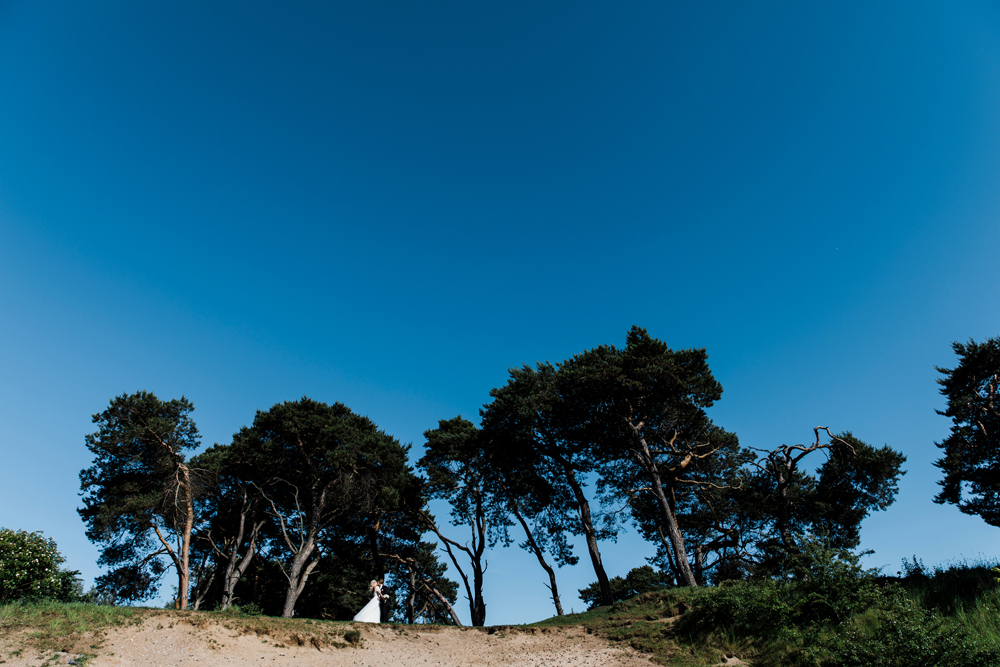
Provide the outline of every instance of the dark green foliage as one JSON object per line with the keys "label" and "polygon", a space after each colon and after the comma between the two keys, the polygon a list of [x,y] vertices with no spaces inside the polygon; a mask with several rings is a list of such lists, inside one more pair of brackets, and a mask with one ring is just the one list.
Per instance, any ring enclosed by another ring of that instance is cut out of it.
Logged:
{"label": "dark green foliage", "polygon": [[[859,545],[861,521],[873,511],[885,510],[895,498],[905,456],[889,447],[876,448],[855,438],[850,432],[831,434],[823,427],[816,427],[816,441],[808,445],[780,445],[754,464],[757,469],[732,495],[744,532],[740,538],[751,547],[745,551],[746,571],[759,576],[775,576],[798,575],[795,560],[800,549],[799,538],[816,540],[832,550],[851,550]],[[828,457],[814,474],[808,471],[809,455],[822,451]],[[827,431],[829,442],[822,442],[820,431]]]}
{"label": "dark green foliage", "polygon": [[163,402],[150,392],[141,391],[114,398],[105,412],[92,416],[98,431],[86,437],[87,448],[94,454],[94,464],[80,474],[84,507],[77,510],[87,526],[87,537],[102,548],[99,563],[111,570],[97,579],[97,590],[118,600],[131,601],[148,599],[156,595],[160,578],[170,562],[178,572],[182,602],[187,601],[187,554],[195,501],[200,492],[200,479],[185,463],[185,453],[199,445],[199,433],[189,415],[194,406],[184,398]]}
{"label": "dark green foliage", "polygon": [[940,483],[941,489],[934,502],[955,504],[964,513],[981,516],[989,525],[1000,526],[1000,407],[995,399],[1000,375],[1000,338],[992,338],[981,344],[971,340],[967,344],[953,343],[953,348],[960,362],[954,369],[936,368],[944,376],[938,379],[942,393],[948,400],[947,410],[937,412],[952,419],[951,432],[945,440],[936,445],[944,451],[944,456],[934,464],[942,470],[944,476]]}
{"label": "dark green foliage", "polygon": [[876,605],[841,627],[837,639],[829,643],[833,658],[830,663],[841,667],[990,667],[1000,664],[1000,651],[971,636],[966,628],[922,607],[895,587],[884,592]]}
{"label": "dark green foliage", "polygon": [[[264,558],[255,558],[250,564],[245,574],[236,584],[234,590],[233,604],[242,607],[248,604],[253,604],[259,607],[264,615],[281,617],[288,583],[277,562]],[[218,609],[217,603],[213,601],[207,608]],[[337,620],[343,620],[350,617],[345,617]],[[309,591],[307,586],[305,593]]]}
{"label": "dark green foliage", "polygon": [[[646,592],[674,586],[674,579],[672,574],[657,571],[650,566],[646,565],[631,570],[624,578],[617,576],[610,579],[611,587],[615,602],[625,600]],[[601,594],[598,583],[594,582],[579,591],[579,596],[588,606],[588,610],[601,606]]]}
{"label": "dark green foliage", "polygon": [[[614,538],[620,518],[629,516],[645,537],[657,545],[656,566],[671,573],[677,583],[691,586],[752,576],[778,575],[794,568],[786,560],[797,552],[795,534],[813,535],[835,550],[858,547],[861,521],[873,511],[883,510],[894,500],[905,457],[889,447],[871,447],[848,432],[830,436],[830,443],[821,443],[819,426],[815,445],[780,446],[762,458],[740,446],[736,435],[712,423],[705,410],[721,397],[722,387],[710,372],[705,349],[673,350],[640,327],[632,327],[622,348],[604,344],[555,365],[548,362],[511,370],[508,385],[491,391],[493,402],[482,410],[482,441],[492,463],[500,467],[533,508],[546,508],[557,521],[546,519],[544,537],[562,537],[562,530],[573,529],[585,535],[604,605],[613,603],[614,595],[600,559],[599,540]],[[615,510],[594,517],[580,481],[596,474],[599,500]],[[827,454],[823,464],[802,458],[817,450]],[[565,544],[565,540],[551,539],[548,544]]]}
{"label": "dark green foliage", "polygon": [[353,558],[342,553],[323,557],[309,580],[309,584],[298,599],[295,608],[297,616],[308,618],[338,620],[348,620],[367,603],[371,596],[367,586],[371,578],[365,566],[369,564],[358,553]]}
{"label": "dark green foliage", "polygon": [[253,602],[242,605],[229,607],[231,608],[236,616],[244,618],[263,616],[263,610]]}
{"label": "dark green foliage", "polygon": [[[907,578],[898,581],[860,569],[854,557],[814,544],[806,543],[800,565],[810,577],[792,581],[773,580],[730,582],[720,586],[697,588],[679,587],[650,591],[611,606],[564,618],[555,617],[537,625],[585,625],[588,633],[625,643],[652,656],[659,664],[719,665],[720,655],[735,656],[758,667],[965,667],[977,667],[1000,664],[1000,623],[996,611],[1000,602],[1000,589],[986,584],[988,569],[984,566],[957,566],[931,571],[910,569]],[[937,595],[940,612],[926,603],[930,591]],[[948,599],[951,585],[961,588]]]}
{"label": "dark green foliage", "polygon": [[[230,459],[238,475],[255,489],[268,520],[264,530],[264,550],[286,576],[286,592],[281,614],[290,617],[311,576],[322,569],[324,558],[343,561],[363,554],[368,564],[361,576],[377,579],[385,573],[383,535],[420,506],[420,484],[407,463],[407,448],[379,429],[370,419],[357,415],[341,403],[329,405],[306,398],[276,405],[266,412],[257,412],[253,425],[235,434]],[[346,581],[328,565],[324,588],[355,588],[359,581],[351,574]],[[346,613],[346,603],[331,606],[324,603],[318,611],[332,616]]]}
{"label": "dark green foliage", "polygon": [[[100,428],[86,440],[95,457],[94,465],[81,473],[85,507],[80,511],[92,540],[103,543],[100,564],[109,566],[92,597],[111,602],[146,599],[156,594],[161,576],[170,562],[182,573],[179,600],[182,607],[189,592],[196,607],[207,609],[255,605],[269,615],[300,615],[341,620],[350,619],[369,599],[368,581],[386,576],[396,615],[406,615],[406,602],[418,602],[423,617],[443,621],[425,598],[425,577],[412,601],[409,596],[410,576],[398,568],[396,557],[420,556],[420,565],[444,599],[455,600],[455,584],[443,577],[444,568],[432,553],[422,553],[420,513],[424,509],[421,483],[407,463],[407,447],[340,403],[329,405],[305,398],[258,412],[252,426],[238,431],[231,445],[217,445],[186,462],[185,454],[198,445],[198,432],[188,415],[193,408],[186,399],[164,402],[146,391],[115,398],[107,411],[93,418]],[[57,573],[56,578],[71,579],[67,573]]]}
{"label": "dark green foliage", "polygon": [[797,552],[786,560],[788,575],[795,579],[787,588],[792,597],[792,604],[797,611],[795,621],[800,624],[841,622],[870,605],[876,590],[875,571],[866,571],[861,568],[859,556],[851,552],[814,539],[800,540]]}
{"label": "dark green foliage", "polygon": [[[614,536],[614,526],[607,526],[602,530],[590,521],[588,500],[583,494],[583,479],[595,470],[596,460],[590,442],[574,436],[578,430],[575,407],[560,394],[557,368],[547,361],[534,367],[510,368],[507,385],[490,390],[492,401],[481,410],[482,444],[494,465],[502,469],[508,481],[522,492],[530,495],[536,506],[546,508],[552,519],[549,523],[554,535],[559,535],[560,543],[565,544],[564,533],[586,534],[592,533],[595,539],[608,539]],[[574,558],[567,546],[562,559]]]}
{"label": "dark green foliage", "polygon": [[[662,563],[687,585],[696,585],[725,551],[737,547],[725,518],[709,510],[705,495],[730,483],[741,461],[737,437],[713,425],[704,411],[721,395],[721,387],[709,371],[705,350],[673,350],[640,327],[631,327],[624,348],[605,345],[583,352],[555,366],[547,362],[512,370],[506,386],[490,391],[494,401],[483,409],[483,430],[488,446],[508,454],[530,479],[544,480],[530,493],[550,496],[574,511],[573,520],[561,523],[582,533],[586,538],[604,605],[613,602],[611,587],[600,558],[598,539],[614,538],[622,512],[608,512],[600,529],[583,492],[583,479],[595,471],[599,474],[598,489],[603,501],[628,509],[648,538],[664,546]],[[688,536],[696,542],[697,552],[689,554],[684,545]]]}
{"label": "dark green foliage", "polygon": [[788,626],[796,614],[786,587],[770,579],[757,582],[740,581],[715,588],[710,594],[698,598],[694,611],[683,614],[675,626],[678,635],[690,641],[704,640],[718,632],[725,632],[740,637],[758,637],[762,639],[771,638]]}
{"label": "dark green foliage", "polygon": [[835,625],[868,608],[877,596],[877,584],[872,573],[861,570],[856,556],[809,541],[795,560],[799,580],[784,583],[771,579],[727,583],[698,601],[695,613],[684,615],[676,625],[680,634],[689,638],[704,638],[723,628],[739,637],[773,639],[788,632],[792,627],[808,627],[816,625]]}
{"label": "dark green foliage", "polygon": [[[739,500],[747,476],[744,467],[753,457],[752,452],[739,448],[736,436],[714,426],[709,429],[707,440],[720,446],[710,457],[692,460],[686,467],[684,475],[674,487],[670,497],[696,581],[699,585],[744,577],[748,571],[743,556],[753,548],[754,533],[747,528],[752,524]],[[666,537],[662,510],[654,494],[646,492],[633,495],[630,502],[631,517],[641,534],[657,546],[657,554],[649,561],[662,569],[671,572],[677,581],[681,581],[672,544]],[[642,488],[649,483],[637,474],[632,488]]]}
{"label": "dark green foliage", "polygon": [[598,540],[615,537],[616,523],[612,521],[596,526],[583,480],[594,470],[595,460],[588,444],[572,438],[575,420],[572,405],[561,399],[557,389],[557,370],[552,364],[545,362],[534,367],[510,368],[507,385],[489,391],[493,401],[481,410],[482,432],[480,441],[497,476],[502,482],[512,513],[525,532],[526,540],[518,546],[530,549],[549,576],[549,586],[558,614],[562,612],[554,570],[547,561],[545,553],[551,553],[558,566],[578,563],[566,534],[584,535],[595,572],[609,601],[611,593],[601,561]]}
{"label": "dark green foliage", "polygon": [[904,577],[900,580],[910,595],[918,599],[924,607],[948,615],[952,615],[961,610],[971,606],[979,599],[991,592],[998,590],[997,574],[986,564],[968,564],[937,567],[929,571],[914,558],[914,563],[908,567],[904,559]]}
{"label": "dark green foliage", "polygon": [[423,432],[426,439],[425,454],[416,465],[426,476],[424,488],[429,498],[446,500],[451,508],[452,525],[469,527],[472,531],[472,550],[479,550],[493,546],[499,541],[510,542],[507,529],[511,524],[506,499],[498,472],[492,464],[489,451],[482,446],[479,429],[468,420],[458,416],[450,420],[440,420],[437,428]]}
{"label": "dark green foliage", "polygon": [[[720,633],[754,643],[757,653],[754,665],[822,665],[841,667],[983,666],[999,664],[1000,651],[982,638],[975,637],[962,624],[926,605],[927,596],[913,590],[913,582],[919,579],[918,588],[937,590],[936,606],[953,612],[988,592],[981,584],[967,585],[985,580],[984,574],[963,567],[936,572],[932,579],[922,574],[903,584],[887,583],[858,567],[855,559],[814,544],[806,547],[798,560],[810,576],[786,584],[770,580],[755,582],[737,582],[716,588],[693,603],[693,610],[681,617],[676,626],[680,638],[698,643]],[[956,582],[966,582],[962,592],[949,589]]]}
{"label": "dark green foliage", "polygon": [[592,443],[601,476],[600,488],[608,499],[632,505],[633,515],[648,538],[664,546],[663,562],[684,585],[697,585],[703,578],[704,558],[710,551],[722,555],[737,546],[730,531],[729,517],[720,515],[704,497],[732,484],[741,463],[749,460],[749,453],[742,457],[736,436],[713,424],[704,411],[722,396],[722,386],[710,372],[705,349],[674,350],[636,325],[627,333],[625,348],[604,345],[574,356],[559,366],[560,393],[573,404],[576,418],[572,437]]}
{"label": "dark green foliage", "polygon": [[892,504],[898,491],[898,483],[906,456],[886,446],[877,448],[861,441],[848,432],[834,434],[838,445],[831,448],[829,457],[818,471],[818,476],[808,508],[813,532],[824,537],[833,548],[854,549],[860,542],[860,524],[873,511],[882,511]]}
{"label": "dark green foliage", "polygon": [[267,523],[267,507],[258,485],[254,484],[248,465],[249,457],[243,459],[233,446],[217,444],[192,459],[191,466],[201,471],[207,482],[203,501],[200,505],[199,530],[192,548],[194,559],[199,565],[192,595],[197,609],[205,600],[210,607],[224,610],[232,603],[233,589],[260,549],[260,531]]}

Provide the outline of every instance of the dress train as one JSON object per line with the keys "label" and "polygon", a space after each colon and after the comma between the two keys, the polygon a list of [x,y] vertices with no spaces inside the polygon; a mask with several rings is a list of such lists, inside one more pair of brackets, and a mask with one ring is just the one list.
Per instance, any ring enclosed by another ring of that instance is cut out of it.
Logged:
{"label": "dress train", "polygon": [[353,619],[354,622],[380,623],[381,613],[379,596],[375,594],[362,610],[357,613]]}

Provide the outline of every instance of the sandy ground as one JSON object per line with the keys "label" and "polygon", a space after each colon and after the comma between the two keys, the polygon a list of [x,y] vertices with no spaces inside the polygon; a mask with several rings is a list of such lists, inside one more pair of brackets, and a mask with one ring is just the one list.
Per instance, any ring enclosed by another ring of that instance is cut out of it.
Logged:
{"label": "sandy ground", "polygon": [[[375,667],[385,665],[396,667],[472,666],[505,667],[606,667],[610,666],[647,667],[653,665],[645,657],[627,648],[610,646],[606,641],[587,634],[582,627],[568,628],[497,629],[492,631],[469,628],[442,628],[357,624],[362,634],[360,647],[318,647],[308,643],[300,647],[288,639],[282,642],[253,634],[241,635],[220,626],[196,627],[180,621],[164,627],[162,618],[153,617],[144,621],[143,625],[112,631],[103,640],[97,656],[86,662],[87,667],[159,667],[168,665],[239,666],[243,665],[309,667]],[[0,645],[0,661],[11,667],[70,664],[76,655],[64,653],[41,655],[29,649],[18,655],[10,655],[9,640]]]}

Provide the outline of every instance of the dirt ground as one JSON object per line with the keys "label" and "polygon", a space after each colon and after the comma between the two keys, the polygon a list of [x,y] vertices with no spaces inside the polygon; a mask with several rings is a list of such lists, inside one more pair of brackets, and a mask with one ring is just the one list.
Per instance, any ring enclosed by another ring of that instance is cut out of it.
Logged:
{"label": "dirt ground", "polygon": [[[357,624],[362,636],[360,646],[317,646],[307,642],[302,646],[252,634],[240,634],[218,625],[197,627],[181,621],[165,626],[159,617],[145,619],[142,625],[110,631],[100,642],[100,648],[92,651],[96,656],[86,661],[86,667],[221,666],[364,667],[432,667],[436,666],[539,667],[648,667],[652,665],[645,657],[625,647],[611,646],[605,641],[587,634],[582,627],[566,628],[517,628],[486,630],[469,628],[422,628],[418,626],[400,626]],[[18,655],[11,655],[12,638],[6,636],[0,644],[0,663],[7,667],[78,664],[78,657],[71,653],[41,654],[28,648]]]}

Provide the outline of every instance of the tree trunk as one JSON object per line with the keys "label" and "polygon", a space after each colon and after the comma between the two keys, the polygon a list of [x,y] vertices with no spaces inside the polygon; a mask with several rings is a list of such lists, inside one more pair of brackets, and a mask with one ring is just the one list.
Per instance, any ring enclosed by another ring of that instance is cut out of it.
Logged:
{"label": "tree trunk", "polygon": [[572,489],[576,498],[582,526],[585,534],[589,552],[601,592],[603,606],[615,604],[608,577],[603,567],[596,537],[596,532],[593,526],[589,504],[571,466],[566,462],[560,460],[564,468],[566,478]]}
{"label": "tree trunk", "polygon": [[406,604],[407,614],[407,623],[411,625],[416,621],[416,611],[415,607],[417,584],[416,571],[409,567],[410,583],[410,589]]}
{"label": "tree trunk", "polygon": [[189,555],[191,536],[194,520],[193,499],[191,491],[190,471],[186,465],[182,463],[177,464],[183,480],[180,484],[184,492],[184,508],[185,512],[183,532],[182,531],[179,559],[179,609],[187,609],[190,582],[189,565]]}
{"label": "tree trunk", "polygon": [[483,571],[477,562],[473,570],[474,581],[475,599],[474,603],[470,605],[471,619],[473,627],[482,627],[485,625],[486,611],[486,606],[482,595],[483,577]]}
{"label": "tree trunk", "polygon": [[296,553],[291,567],[287,576],[289,584],[282,613],[282,617],[289,618],[293,616],[295,604],[302,591],[309,576],[318,564],[318,560],[308,561],[315,548],[314,536],[310,535],[301,549]]}
{"label": "tree trunk", "polygon": [[476,532],[473,536],[473,544],[475,557],[473,559],[474,601],[470,601],[471,619],[473,627],[484,627],[486,615],[485,603],[482,594],[484,569],[483,562],[483,556],[486,544],[486,522],[481,493],[476,496],[476,505],[475,528]]}
{"label": "tree trunk", "polygon": [[672,574],[674,582],[674,585],[680,585],[681,578],[679,569],[677,568],[671,544],[666,537],[663,532],[662,526],[656,525],[661,542],[664,546],[664,552],[667,558],[670,570]]}
{"label": "tree trunk", "polygon": [[233,600],[233,593],[235,586],[245,573],[255,553],[255,542],[260,529],[263,525],[263,521],[257,523],[253,526],[249,544],[241,559],[238,550],[243,538],[244,526],[244,520],[242,516],[239,534],[229,555],[224,579],[221,606],[222,610],[228,609]]}
{"label": "tree trunk", "polygon": [[699,586],[697,582],[688,560],[682,535],[675,515],[664,490],[658,469],[647,444],[643,438],[637,438],[641,449],[636,453],[640,463],[649,476],[654,493],[659,503],[661,511],[674,552],[677,565],[683,585],[695,587]]}
{"label": "tree trunk", "polygon": [[546,562],[542,551],[536,542],[525,520],[516,507],[515,503],[511,502],[511,509],[525,531],[529,545],[540,564],[547,573],[549,577],[550,583],[549,587],[552,594],[552,598],[556,609],[557,616],[563,616],[563,612],[558,592],[554,569]]}
{"label": "tree trunk", "polygon": [[433,585],[429,585],[425,583],[425,585],[430,591],[444,606],[455,623],[459,627],[464,627],[454,609],[445,596]]}
{"label": "tree trunk", "polygon": [[[444,536],[434,521],[422,510],[417,516],[428,530],[433,531],[444,546],[446,552],[461,577],[469,601],[471,621],[474,627],[481,627],[485,625],[486,607],[482,594],[484,573],[483,556],[486,544],[486,519],[482,504],[482,498],[480,494],[477,498],[475,514],[472,518],[471,532],[472,536],[472,548]],[[452,546],[464,552],[469,558],[472,569],[473,581],[471,586],[468,577],[455,556]]]}
{"label": "tree trunk", "polygon": [[196,612],[199,610],[202,603],[209,592],[215,577],[215,572],[213,569],[213,572],[204,586],[196,586],[195,597],[193,608]]}
{"label": "tree trunk", "polygon": [[211,552],[207,552],[197,570],[197,582],[194,587],[193,595],[194,599],[191,605],[195,611],[199,610],[205,598],[209,593],[217,573],[216,563],[212,563],[210,576],[206,579],[205,577],[208,561],[211,556]]}
{"label": "tree trunk", "polygon": [[704,565],[702,545],[699,544],[695,546],[694,553],[695,565],[694,572],[695,580],[699,586],[704,585]]}

